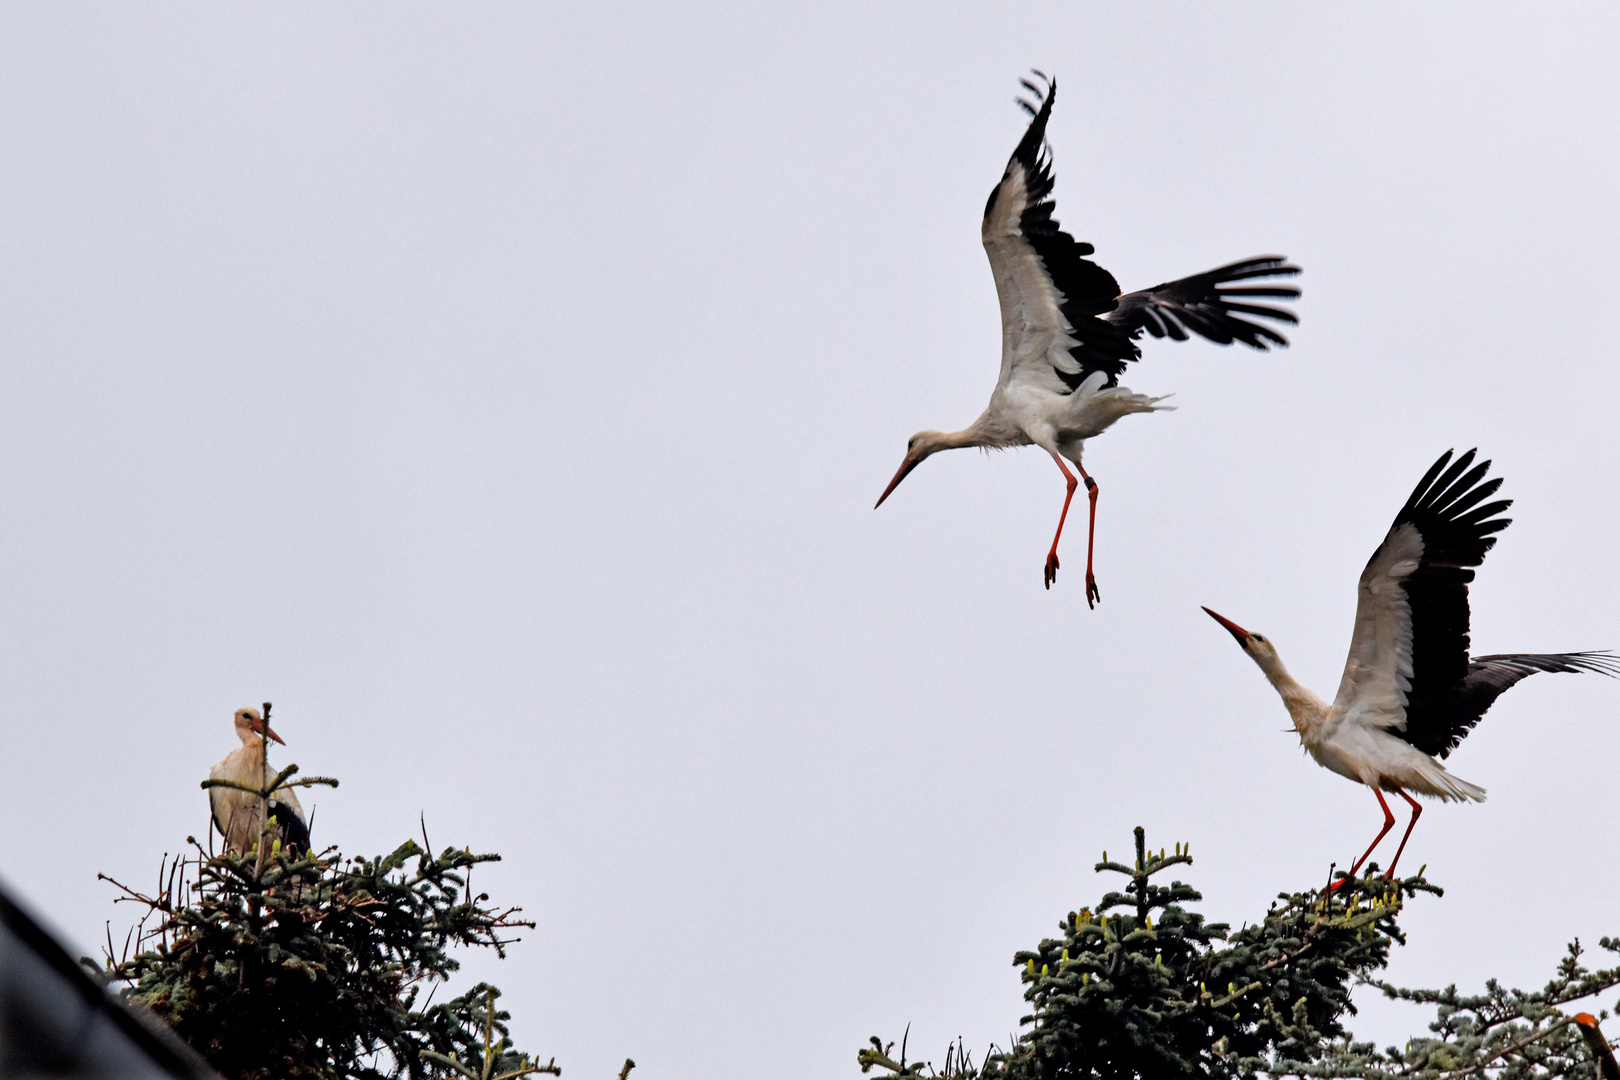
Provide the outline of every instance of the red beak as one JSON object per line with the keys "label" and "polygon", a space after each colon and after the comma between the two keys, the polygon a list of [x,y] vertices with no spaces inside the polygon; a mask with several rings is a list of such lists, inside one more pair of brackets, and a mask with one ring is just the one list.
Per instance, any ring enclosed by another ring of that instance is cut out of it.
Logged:
{"label": "red beak", "polygon": [[898,486],[902,481],[923,459],[919,458],[914,459],[908,454],[891,481],[884,491],[875,505],[874,509],[880,506]]}
{"label": "red beak", "polygon": [[1246,647],[1248,640],[1251,636],[1249,632],[1205,606],[1202,609],[1230,632],[1240,645]]}
{"label": "red beak", "polygon": [[279,744],[285,745],[284,740],[265,724],[263,720],[254,720],[251,725],[251,729],[254,733],[267,735],[269,739],[273,740]]}

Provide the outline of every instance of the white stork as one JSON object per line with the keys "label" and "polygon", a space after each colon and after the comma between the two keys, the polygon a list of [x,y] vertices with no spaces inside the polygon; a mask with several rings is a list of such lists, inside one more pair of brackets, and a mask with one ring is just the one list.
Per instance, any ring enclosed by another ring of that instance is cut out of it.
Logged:
{"label": "white stork", "polygon": [[1279,692],[1305,750],[1323,767],[1372,789],[1385,816],[1381,831],[1349,871],[1352,877],[1396,822],[1382,792],[1398,793],[1412,808],[1412,817],[1386,874],[1391,875],[1422,809],[1410,792],[1447,800],[1485,800],[1484,790],[1449,773],[1439,762],[1457,747],[1501,693],[1536,672],[1620,672],[1615,656],[1604,652],[1470,656],[1468,584],[1509,519],[1496,516],[1512,505],[1509,500],[1485,502],[1500,487],[1500,477],[1484,481],[1490,461],[1474,466],[1474,449],[1453,461],[1449,450],[1425,473],[1361,575],[1355,625],[1343,679],[1331,705],[1292,678],[1271,642],[1204,607],[1232,635]]}
{"label": "white stork", "polygon": [[1188,340],[1188,329],[1223,345],[1237,340],[1261,350],[1288,342],[1271,327],[1239,317],[1246,314],[1294,324],[1297,318],[1285,309],[1251,302],[1257,298],[1297,299],[1299,289],[1274,283],[1238,286],[1231,283],[1299,274],[1299,269],[1278,256],[1253,258],[1123,296],[1112,274],[1086,258],[1094,246],[1076,241],[1054,220],[1053,177],[1045,132],[1055,97],[1055,80],[1048,81],[1045,92],[1026,80],[1021,84],[1035,96],[1040,108],[1018,101],[1034,117],[988,200],[981,231],[998,291],[1004,333],[1000,374],[987,409],[969,428],[948,434],[925,429],[910,438],[903,462],[878,501],[879,507],[916,466],[937,451],[962,447],[1003,448],[1035,444],[1051,454],[1068,485],[1057,531],[1045,562],[1044,581],[1049,589],[1059,566],[1057,546],[1078,481],[1063,460],[1072,462],[1087,486],[1090,508],[1086,580],[1088,606],[1100,599],[1091,562],[1098,488],[1081,463],[1083,440],[1100,434],[1125,414],[1171,408],[1117,384],[1127,364],[1141,355],[1135,341],[1145,329],[1155,337]]}
{"label": "white stork", "polygon": [[[236,711],[232,722],[242,744],[211,769],[210,779],[231,781],[261,788],[268,785],[276,775],[265,754],[264,736],[284,746],[284,741],[267,725],[258,709],[247,707]],[[244,854],[257,846],[262,826],[260,797],[236,788],[211,786],[209,793],[213,823],[224,836],[227,851]],[[269,815],[279,828],[282,845],[307,850],[309,846],[307,820],[294,791],[284,786],[276,791],[269,801]]]}

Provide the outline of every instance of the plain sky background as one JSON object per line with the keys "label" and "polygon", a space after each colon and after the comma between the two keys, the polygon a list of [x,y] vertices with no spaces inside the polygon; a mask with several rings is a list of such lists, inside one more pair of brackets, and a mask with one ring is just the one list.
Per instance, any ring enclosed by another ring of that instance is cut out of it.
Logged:
{"label": "plain sky background", "polygon": [[[1200,603],[1272,637],[1299,678],[1331,695],[1348,641],[1357,575],[1417,478],[1443,448],[1478,446],[1496,462],[1514,517],[1474,587],[1478,652],[1620,648],[1615,550],[1620,249],[1620,7],[1585,5],[830,4],[5,5],[0,24],[0,874],[86,953],[129,918],[97,871],[141,884],[208,819],[199,780],[234,745],[232,710],[271,699],[288,760],[344,783],[314,796],[316,840],[374,854],[416,834],[505,855],[478,884],[539,922],[505,961],[468,964],[504,988],[518,1042],[582,1078],[612,1076],[628,1054],[642,1077],[850,1077],[867,1035],[911,1033],[912,1054],[941,1060],[947,1039],[1006,1043],[1024,1004],[1011,957],[1110,886],[1091,866],[1143,824],[1154,847],[1190,840],[1205,914],[1239,923],[1360,852],[1381,821],[1372,796],[1304,759],[1275,694]],[[1082,530],[1051,592],[1040,581],[1062,479],[1039,451],[936,456],[873,512],[913,430],[964,427],[983,407],[997,370],[1000,324],[978,216],[1026,122],[1012,98],[1032,65],[1060,79],[1052,125],[1059,218],[1129,290],[1252,255],[1281,252],[1306,268],[1293,348],[1275,353],[1150,341],[1126,384],[1175,397],[1179,411],[1126,419],[1086,449],[1101,488],[1097,611],[1084,604]],[[1570,937],[1620,933],[1620,684],[1593,676],[1538,676],[1508,694],[1447,764],[1491,793],[1484,805],[1431,806],[1403,859],[1447,890],[1411,904],[1389,976],[1410,985],[1542,984]],[[1389,1042],[1427,1019],[1364,994],[1357,1033]]]}

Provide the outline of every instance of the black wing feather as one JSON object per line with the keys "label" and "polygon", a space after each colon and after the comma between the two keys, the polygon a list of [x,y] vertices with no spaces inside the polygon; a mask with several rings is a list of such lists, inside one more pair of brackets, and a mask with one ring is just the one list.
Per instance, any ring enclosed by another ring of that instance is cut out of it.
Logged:
{"label": "black wing feather", "polygon": [[1297,317],[1285,308],[1233,301],[1237,298],[1297,299],[1301,290],[1288,285],[1232,286],[1232,282],[1297,275],[1302,271],[1281,256],[1265,256],[1242,261],[1123,296],[1107,318],[1135,340],[1145,328],[1155,338],[1187,339],[1186,328],[1225,346],[1236,340],[1263,351],[1273,344],[1286,347],[1287,339],[1269,326],[1238,317],[1248,315],[1296,325]]}
{"label": "black wing feather", "polygon": [[1474,466],[1475,449],[1453,460],[1449,450],[1431,466],[1395,519],[1392,529],[1411,524],[1423,537],[1423,553],[1419,567],[1402,582],[1411,611],[1413,673],[1407,702],[1405,731],[1395,732],[1425,753],[1444,757],[1474,726],[1495,694],[1476,710],[1465,688],[1471,673],[1468,586],[1499,533],[1511,520],[1495,516],[1511,506],[1509,499],[1483,503],[1500,485],[1500,477],[1485,481],[1489,460]]}
{"label": "black wing feather", "polygon": [[[1085,257],[1095,251],[1092,244],[1077,241],[1054,219],[1055,203],[1051,196],[1054,186],[1050,150],[1044,137],[1055,98],[1055,79],[1049,80],[1045,94],[1026,80],[1021,82],[1039,101],[1038,110],[1019,101],[1034,117],[1015,150],[1001,181],[1006,182],[1014,164],[1022,166],[1025,177],[1025,204],[1020,220],[1020,234],[1040,258],[1062,300],[1060,306],[1078,344],[1068,350],[1081,369],[1077,374],[1054,369],[1061,380],[1073,391],[1095,370],[1107,373],[1107,385],[1115,386],[1127,363],[1140,355],[1138,347],[1117,327],[1096,317],[1114,310],[1121,289],[1111,273]],[[988,218],[1002,185],[998,183],[987,201],[985,214]]]}
{"label": "black wing feather", "polygon": [[1607,652],[1594,651],[1565,654],[1507,654],[1484,656],[1473,659],[1458,692],[1453,722],[1447,739],[1443,744],[1432,747],[1414,743],[1426,752],[1443,759],[1456,747],[1501,694],[1524,679],[1538,672],[1570,673],[1593,672],[1613,677],[1620,676],[1620,661]]}
{"label": "black wing feather", "polygon": [[272,798],[269,804],[269,818],[279,827],[283,848],[307,852],[310,846],[310,837],[307,825],[301,817],[290,807]]}

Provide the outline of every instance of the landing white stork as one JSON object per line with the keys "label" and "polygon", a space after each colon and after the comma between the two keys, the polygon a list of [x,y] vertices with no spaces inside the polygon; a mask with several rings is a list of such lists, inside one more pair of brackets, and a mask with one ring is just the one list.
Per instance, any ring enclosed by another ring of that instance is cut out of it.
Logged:
{"label": "landing white stork", "polygon": [[1239,341],[1259,350],[1288,343],[1271,327],[1239,317],[1247,314],[1295,324],[1297,318],[1285,309],[1251,302],[1256,298],[1297,299],[1300,290],[1279,284],[1235,285],[1231,283],[1299,274],[1281,255],[1253,258],[1123,296],[1112,274],[1084,257],[1094,252],[1092,244],[1076,242],[1054,219],[1053,178],[1045,133],[1055,97],[1055,81],[1035,72],[1047,84],[1045,92],[1026,80],[1021,84],[1035,96],[1040,108],[1018,101],[1034,117],[987,203],[981,233],[996,282],[1002,318],[1003,342],[1000,374],[986,411],[969,427],[953,433],[924,430],[911,437],[903,462],[876,504],[880,506],[915,467],[935,452],[958,447],[1003,448],[1035,444],[1050,453],[1066,480],[1066,497],[1043,574],[1049,589],[1059,566],[1057,546],[1077,482],[1063,459],[1072,462],[1087,486],[1090,505],[1086,580],[1088,607],[1100,599],[1091,562],[1098,488],[1081,463],[1083,440],[1100,434],[1125,414],[1171,408],[1117,384],[1127,364],[1141,355],[1136,340],[1145,329],[1155,337],[1188,340],[1188,329],[1223,345]]}
{"label": "landing white stork", "polygon": [[[237,710],[233,719],[234,728],[242,744],[211,769],[210,779],[231,781],[261,788],[273,781],[277,771],[270,766],[265,755],[264,735],[279,744],[285,743],[266,723],[258,709],[248,707]],[[239,789],[226,787],[210,787],[209,792],[213,822],[223,836],[228,851],[244,854],[258,845],[262,825],[260,797]],[[282,846],[307,850],[309,845],[307,820],[294,792],[285,786],[275,792],[269,802],[270,819],[279,827]]]}
{"label": "landing white stork", "polygon": [[1412,817],[1386,875],[1391,876],[1422,809],[1410,792],[1447,800],[1484,801],[1485,791],[1452,775],[1439,763],[1461,742],[1501,693],[1536,672],[1620,673],[1620,663],[1608,652],[1488,655],[1470,659],[1468,584],[1509,519],[1496,516],[1512,505],[1509,500],[1485,502],[1501,485],[1500,477],[1485,481],[1489,460],[1473,467],[1474,449],[1453,461],[1449,450],[1423,476],[1360,577],[1357,613],[1349,655],[1337,696],[1330,705],[1290,676],[1271,641],[1203,608],[1231,633],[1279,693],[1305,749],[1321,766],[1372,789],[1385,816],[1381,831],[1349,871],[1352,877],[1396,822],[1382,792],[1398,793],[1412,808]]}

